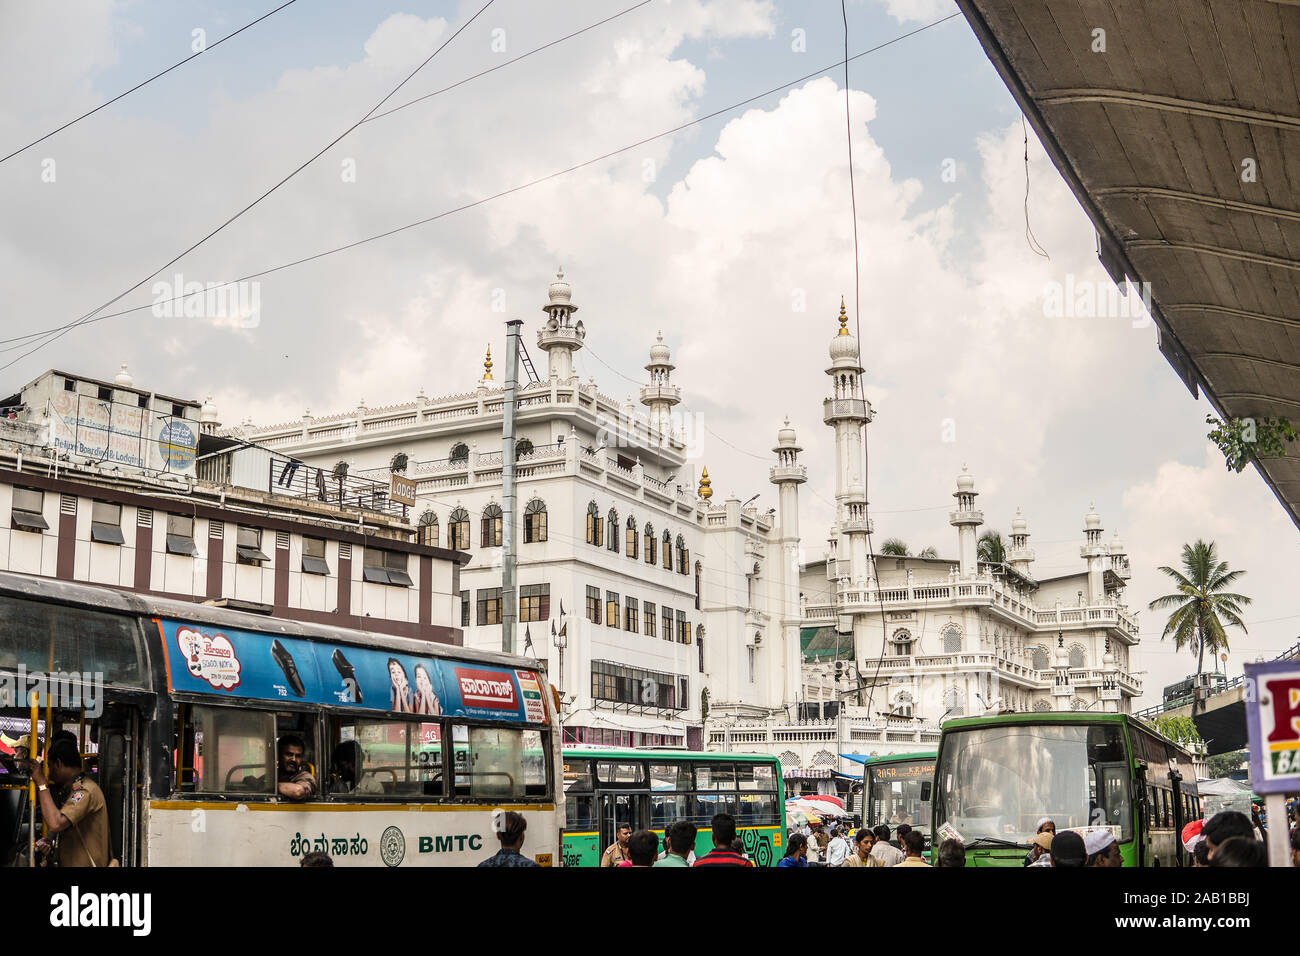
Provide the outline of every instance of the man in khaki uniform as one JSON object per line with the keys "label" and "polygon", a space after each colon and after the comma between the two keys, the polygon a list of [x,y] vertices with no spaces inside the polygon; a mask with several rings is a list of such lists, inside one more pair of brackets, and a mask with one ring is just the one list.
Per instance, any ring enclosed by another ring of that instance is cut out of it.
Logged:
{"label": "man in khaki uniform", "polygon": [[[28,769],[37,787],[41,813],[51,834],[59,834],[59,864],[63,867],[97,867],[110,865],[108,818],[105,799],[99,786],[83,774],[81,756],[76,741],[68,739],[56,739],[49,747],[49,780],[45,776],[38,761],[27,761]],[[68,795],[61,809],[56,805],[50,791],[51,785],[68,788]]]}
{"label": "man in khaki uniform", "polygon": [[625,861],[630,861],[628,846],[632,830],[629,824],[624,823],[617,826],[615,842],[605,850],[600,862],[601,867],[614,867]]}

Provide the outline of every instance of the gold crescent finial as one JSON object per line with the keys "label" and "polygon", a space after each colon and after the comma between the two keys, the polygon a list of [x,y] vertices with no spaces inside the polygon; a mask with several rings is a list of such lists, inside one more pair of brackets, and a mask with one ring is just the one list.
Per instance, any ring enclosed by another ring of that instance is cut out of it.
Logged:
{"label": "gold crescent finial", "polygon": [[840,328],[838,334],[842,336],[846,336],[849,335],[847,328],[847,318],[845,302],[842,296],[841,303],[841,307],[839,316]]}
{"label": "gold crescent finial", "polygon": [[491,371],[492,367],[492,363],[489,344],[487,348],[486,356],[484,362],[484,372],[483,381],[492,381],[493,379]]}

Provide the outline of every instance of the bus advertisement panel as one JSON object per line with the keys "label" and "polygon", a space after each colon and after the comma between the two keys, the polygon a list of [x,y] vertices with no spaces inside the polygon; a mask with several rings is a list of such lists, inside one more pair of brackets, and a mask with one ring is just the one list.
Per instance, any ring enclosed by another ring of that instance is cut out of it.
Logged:
{"label": "bus advertisement panel", "polygon": [[541,724],[548,721],[539,673],[477,663],[416,656],[400,652],[341,645],[161,619],[157,622],[166,654],[169,684],[172,691],[278,701],[351,707],[372,710]]}

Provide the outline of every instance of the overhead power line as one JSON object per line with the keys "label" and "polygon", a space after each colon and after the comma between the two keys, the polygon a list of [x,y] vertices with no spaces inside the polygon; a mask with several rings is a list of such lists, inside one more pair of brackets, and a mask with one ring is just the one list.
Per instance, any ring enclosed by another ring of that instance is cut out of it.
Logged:
{"label": "overhead power line", "polygon": [[354,130],[363,122],[377,111],[484,12],[495,0],[488,1],[363,116],[268,189],[218,226],[158,268],[122,292],[72,323],[59,330],[47,339],[0,367],[1,372],[47,345],[51,344],[72,329],[87,322],[105,308],[121,299],[149,281],[222,231],[281,187]]}
{"label": "overhead power line", "polygon": [[[96,315],[99,311],[133,291],[178,260],[179,256],[119,296],[78,320],[40,332],[0,340],[4,344],[68,331],[72,328],[109,318],[118,317],[181,301],[193,295],[209,293],[243,282],[257,279],[396,235],[545,183],[693,127],[798,84],[820,76],[844,63],[840,61],[671,128],[543,176],[397,227],[233,279],[206,287],[203,292],[186,293],[111,313]],[[849,57],[853,60],[869,55],[960,16],[960,13],[953,13]],[[0,372],[55,340],[51,339],[0,367]],[[13,351],[12,347],[0,351]]]}
{"label": "overhead power line", "polygon": [[10,159],[107,107],[171,72],[274,15],[298,0],[287,0],[279,6],[200,50],[88,111],[0,158],[0,164]]}

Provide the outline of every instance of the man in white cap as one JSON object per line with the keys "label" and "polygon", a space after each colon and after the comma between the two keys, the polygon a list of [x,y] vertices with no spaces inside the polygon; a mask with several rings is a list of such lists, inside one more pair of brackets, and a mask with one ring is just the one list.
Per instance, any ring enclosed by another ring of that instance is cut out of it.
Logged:
{"label": "man in white cap", "polygon": [[1087,856],[1086,867],[1122,867],[1122,856],[1117,842],[1112,832],[1108,829],[1097,828],[1088,831],[1084,836],[1085,850]]}

